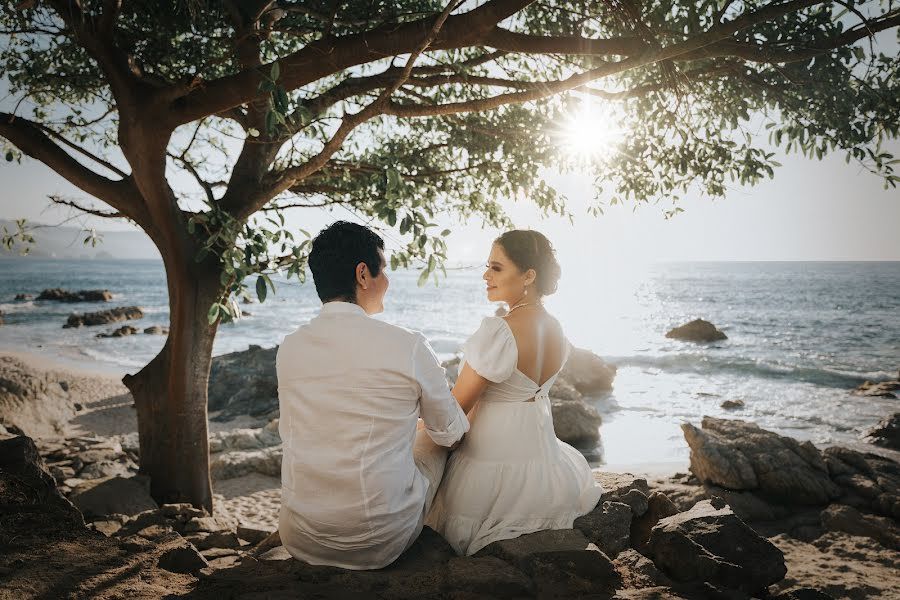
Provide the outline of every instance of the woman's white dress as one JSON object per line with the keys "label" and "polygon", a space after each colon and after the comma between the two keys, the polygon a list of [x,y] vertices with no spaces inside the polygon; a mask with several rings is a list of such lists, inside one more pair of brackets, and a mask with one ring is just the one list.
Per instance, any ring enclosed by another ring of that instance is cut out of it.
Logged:
{"label": "woman's white dress", "polygon": [[459,554],[471,555],[492,542],[542,530],[572,528],[574,519],[591,511],[596,505],[603,491],[594,480],[589,466],[581,453],[555,437],[548,394],[559,373],[554,374],[541,386],[517,369],[518,351],[511,329],[503,318],[490,316],[463,346],[464,362],[489,382],[476,406],[471,427],[459,448],[451,454],[440,486],[425,523],[441,534]]}

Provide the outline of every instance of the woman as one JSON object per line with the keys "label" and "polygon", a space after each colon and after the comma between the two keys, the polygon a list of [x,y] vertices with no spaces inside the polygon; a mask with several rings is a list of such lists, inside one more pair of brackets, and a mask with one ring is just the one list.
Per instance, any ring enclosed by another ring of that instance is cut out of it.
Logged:
{"label": "woman", "polygon": [[586,460],[577,450],[555,438],[548,394],[566,360],[570,347],[557,321],[543,307],[542,298],[556,290],[560,269],[549,241],[539,232],[516,230],[501,235],[493,245],[485,274],[488,300],[505,302],[510,307],[505,317],[486,317],[477,332],[463,345],[464,357],[453,394],[471,420],[471,428],[458,449],[451,455],[426,523],[444,536],[459,554],[471,555],[493,541],[512,538],[539,530],[572,528],[574,519],[594,509],[603,490],[595,483]]}

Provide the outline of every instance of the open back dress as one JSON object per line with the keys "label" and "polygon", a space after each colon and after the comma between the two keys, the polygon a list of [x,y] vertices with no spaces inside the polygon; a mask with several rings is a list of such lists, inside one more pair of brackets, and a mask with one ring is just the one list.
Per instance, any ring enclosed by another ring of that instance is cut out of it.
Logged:
{"label": "open back dress", "polygon": [[[591,511],[596,505],[603,491],[594,480],[589,465],[581,453],[555,437],[550,404],[549,392],[558,376],[557,372],[540,385],[518,369],[518,348],[508,324],[502,317],[488,317],[463,347],[464,362],[489,382],[474,409],[471,428],[459,448],[450,455],[442,481],[425,523],[443,536],[460,555],[471,555],[492,542],[542,530],[572,528],[574,519]],[[568,348],[563,363],[568,357]]]}

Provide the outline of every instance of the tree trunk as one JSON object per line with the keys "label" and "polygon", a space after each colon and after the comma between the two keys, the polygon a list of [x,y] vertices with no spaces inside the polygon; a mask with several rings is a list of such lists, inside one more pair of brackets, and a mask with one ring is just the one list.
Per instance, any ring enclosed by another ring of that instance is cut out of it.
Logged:
{"label": "tree trunk", "polygon": [[215,261],[195,262],[193,256],[169,250],[163,254],[169,292],[170,322],[169,336],[162,351],[136,375],[128,375],[122,380],[133,394],[137,410],[140,450],[140,464],[139,473],[150,477],[152,497],[159,503],[189,503],[212,513],[212,497],[209,467],[207,404],[207,390],[216,325],[208,325],[207,315],[209,308],[220,296],[219,268]]}

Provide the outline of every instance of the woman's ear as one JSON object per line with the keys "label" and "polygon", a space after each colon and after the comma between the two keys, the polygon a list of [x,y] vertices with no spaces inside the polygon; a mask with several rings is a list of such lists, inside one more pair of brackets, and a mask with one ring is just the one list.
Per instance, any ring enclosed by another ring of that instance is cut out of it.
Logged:
{"label": "woman's ear", "polygon": [[533,269],[528,269],[525,274],[526,278],[525,283],[526,286],[535,283],[536,279],[536,271]]}

